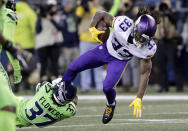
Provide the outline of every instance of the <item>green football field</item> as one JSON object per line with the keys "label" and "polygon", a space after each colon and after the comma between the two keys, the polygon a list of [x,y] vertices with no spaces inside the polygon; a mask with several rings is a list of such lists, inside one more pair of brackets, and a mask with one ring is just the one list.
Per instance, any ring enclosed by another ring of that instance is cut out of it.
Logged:
{"label": "green football field", "polygon": [[24,128],[17,128],[17,131],[188,131],[188,93],[179,94],[173,93],[175,94],[166,94],[158,95],[160,94],[146,95],[144,98],[144,105],[143,116],[141,119],[137,119],[132,115],[133,109],[128,107],[132,100],[134,99],[135,95],[124,95],[120,94],[117,98],[117,104],[115,112],[114,117],[110,123],[106,125],[102,124],[102,116],[104,111],[105,103],[105,99],[104,95],[88,95],[84,96],[79,94],[79,102],[77,108],[77,114],[73,117],[60,122],[50,126],[43,128],[39,128],[35,126]]}

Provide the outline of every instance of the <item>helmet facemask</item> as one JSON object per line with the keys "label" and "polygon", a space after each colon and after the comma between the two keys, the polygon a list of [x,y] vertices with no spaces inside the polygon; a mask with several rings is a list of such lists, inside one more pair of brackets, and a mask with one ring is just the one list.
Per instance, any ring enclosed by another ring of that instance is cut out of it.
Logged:
{"label": "helmet facemask", "polygon": [[146,44],[150,41],[151,41],[152,37],[150,37],[144,34],[140,34],[136,29],[134,32],[133,44],[138,48],[142,48],[141,47]]}

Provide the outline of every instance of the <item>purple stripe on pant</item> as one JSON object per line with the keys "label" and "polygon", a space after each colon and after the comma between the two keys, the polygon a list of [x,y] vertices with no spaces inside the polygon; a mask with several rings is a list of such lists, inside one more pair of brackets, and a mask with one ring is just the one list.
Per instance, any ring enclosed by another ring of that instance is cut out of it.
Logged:
{"label": "purple stripe on pant", "polygon": [[72,62],[69,66],[63,77],[63,80],[66,81],[73,81],[77,74],[78,73],[84,70],[94,68],[101,66],[105,64],[109,64],[107,66],[107,74],[105,79],[103,83],[103,92],[105,93],[108,103],[111,104],[115,101],[116,93],[115,87],[119,81],[120,78],[128,61],[124,60],[119,60],[109,54],[107,48],[106,49],[106,44],[102,44],[93,49],[90,50],[79,57]]}

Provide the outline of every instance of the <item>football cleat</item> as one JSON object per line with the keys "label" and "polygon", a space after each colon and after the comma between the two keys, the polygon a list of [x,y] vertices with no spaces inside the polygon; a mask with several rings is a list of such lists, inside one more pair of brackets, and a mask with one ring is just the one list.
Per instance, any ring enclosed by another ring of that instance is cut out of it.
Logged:
{"label": "football cleat", "polygon": [[116,102],[115,100],[115,105],[114,106],[108,105],[106,103],[106,107],[103,115],[103,119],[102,120],[103,124],[107,124],[113,117],[114,111],[116,106]]}

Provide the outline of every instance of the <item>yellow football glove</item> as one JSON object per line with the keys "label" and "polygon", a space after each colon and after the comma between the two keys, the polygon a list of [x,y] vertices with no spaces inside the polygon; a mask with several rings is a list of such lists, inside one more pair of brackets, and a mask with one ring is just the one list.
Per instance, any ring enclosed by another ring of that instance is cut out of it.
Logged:
{"label": "yellow football glove", "polygon": [[143,109],[142,104],[142,100],[140,98],[136,98],[129,106],[129,107],[133,107],[134,105],[134,108],[133,115],[137,117],[138,119],[138,117],[141,118],[142,114],[142,107]]}
{"label": "yellow football glove", "polygon": [[89,30],[92,36],[92,38],[96,40],[97,42],[102,43],[104,43],[102,41],[98,39],[98,35],[105,33],[105,31],[101,31],[95,28],[96,27],[92,27],[90,28],[89,29]]}

